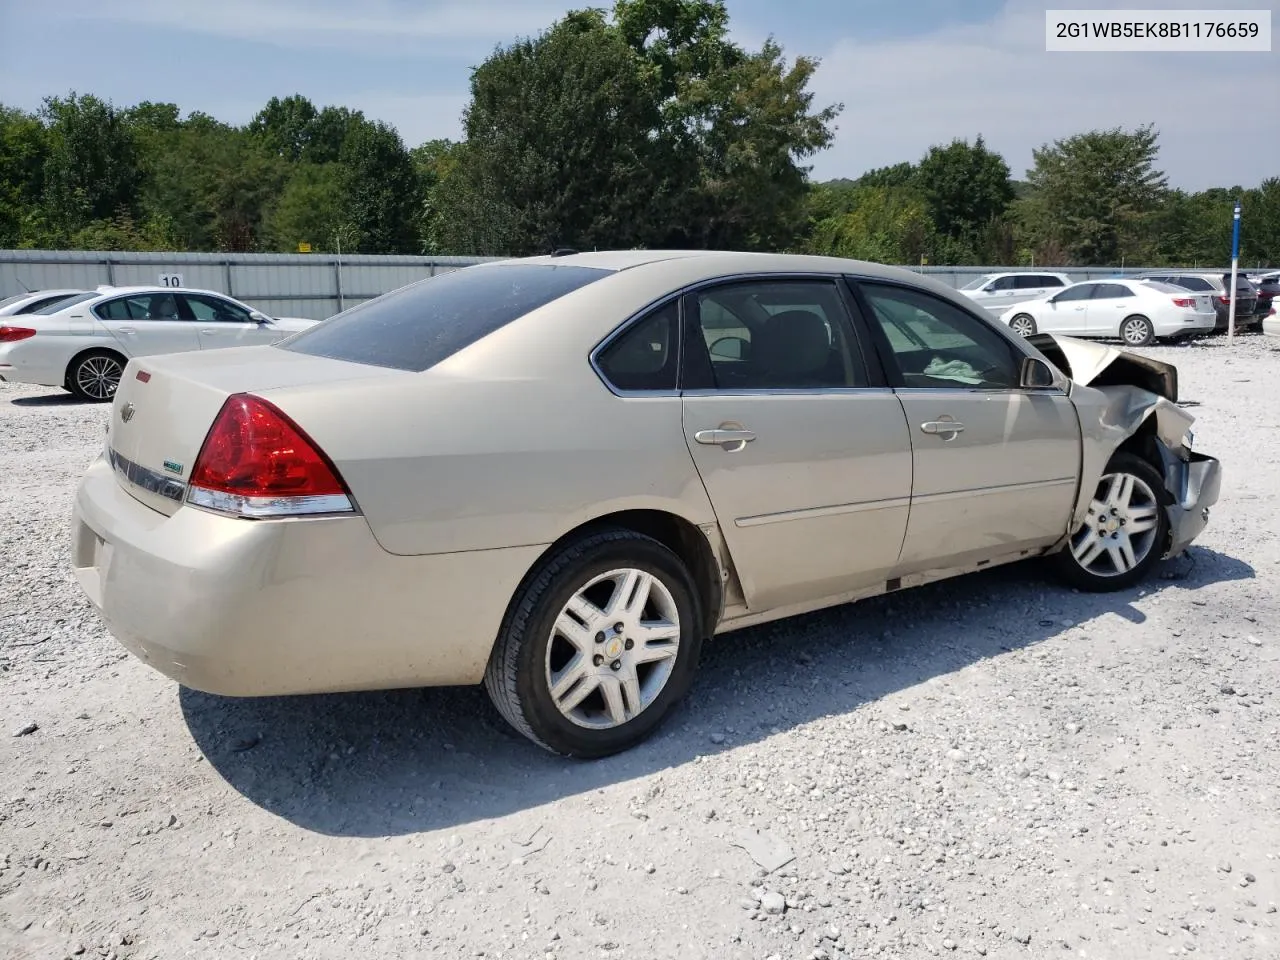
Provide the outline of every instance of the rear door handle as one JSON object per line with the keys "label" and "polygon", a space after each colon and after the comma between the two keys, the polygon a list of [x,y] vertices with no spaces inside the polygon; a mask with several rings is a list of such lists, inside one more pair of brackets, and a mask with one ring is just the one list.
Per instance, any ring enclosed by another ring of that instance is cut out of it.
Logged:
{"label": "rear door handle", "polygon": [[965,429],[963,424],[958,422],[947,420],[942,421],[928,421],[921,424],[920,428],[924,433],[932,435],[948,435],[944,439],[952,439],[957,434]]}
{"label": "rear door handle", "polygon": [[118,328],[119,332],[126,334],[136,334],[136,328],[131,326],[123,326]]}
{"label": "rear door handle", "polygon": [[754,441],[756,437],[755,433],[749,430],[741,428],[719,428],[708,430],[703,430],[695,433],[694,438],[697,443],[705,445],[718,445],[729,452],[737,452],[744,448],[746,443]]}
{"label": "rear door handle", "polygon": [[199,331],[203,335],[215,335],[217,331],[213,329],[204,328]]}

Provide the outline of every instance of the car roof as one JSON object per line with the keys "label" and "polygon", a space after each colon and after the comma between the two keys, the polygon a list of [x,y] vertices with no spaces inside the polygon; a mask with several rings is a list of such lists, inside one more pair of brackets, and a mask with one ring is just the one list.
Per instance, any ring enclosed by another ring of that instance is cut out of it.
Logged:
{"label": "car roof", "polygon": [[157,293],[185,293],[208,294],[225,297],[229,295],[217,291],[198,288],[180,287],[167,287],[155,285],[114,286],[106,285],[99,285],[94,291],[105,297],[109,296],[130,295]]}

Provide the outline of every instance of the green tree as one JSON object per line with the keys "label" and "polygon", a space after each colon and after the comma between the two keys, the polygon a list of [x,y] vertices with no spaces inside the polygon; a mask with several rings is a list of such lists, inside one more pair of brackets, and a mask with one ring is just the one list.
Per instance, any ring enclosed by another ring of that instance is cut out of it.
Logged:
{"label": "green tree", "polygon": [[49,151],[43,168],[45,217],[72,232],[92,220],[109,219],[132,210],[142,178],[134,136],[124,116],[109,103],[91,95],[77,96],[73,91],[67,98],[47,97],[41,112],[48,128]]}
{"label": "green tree", "polygon": [[302,163],[293,168],[281,193],[265,219],[266,245],[278,251],[295,251],[300,242],[310,243],[316,253],[335,250],[336,238],[347,224],[343,190],[343,170],[337,163],[319,164]]}
{"label": "green tree", "polygon": [[345,209],[345,218],[358,234],[358,252],[377,253],[415,253],[419,247],[420,185],[414,163],[396,130],[383,122],[366,122],[354,124],[343,139],[340,155],[340,180]]}
{"label": "green tree", "polygon": [[849,191],[847,211],[817,222],[806,252],[892,264],[915,264],[927,253],[932,237],[932,227],[924,198],[910,187],[860,186]]}
{"label": "green tree", "polygon": [[286,160],[297,161],[301,159],[308,146],[313,135],[318,112],[310,100],[303,96],[296,94],[284,98],[272,97],[248,124],[248,131],[260,139],[267,148]]}
{"label": "green tree", "polygon": [[1005,213],[1014,195],[1007,164],[1000,155],[987,149],[980,134],[971,146],[966,140],[957,139],[945,146],[932,146],[919,164],[913,181],[926,198],[931,219],[937,231],[975,251],[984,244],[984,236]]}
{"label": "green tree", "polygon": [[1019,203],[1019,216],[1032,244],[1059,245],[1073,261],[1083,264],[1117,264],[1146,233],[1167,191],[1167,177],[1155,167],[1158,151],[1158,134],[1150,124],[1129,132],[1119,128],[1075,135],[1033,151],[1034,166],[1027,174],[1032,193]]}
{"label": "green tree", "polygon": [[39,215],[39,207],[43,192],[44,173],[49,147],[46,129],[38,118],[18,109],[6,107],[0,104],[0,247],[18,246],[29,236]]}

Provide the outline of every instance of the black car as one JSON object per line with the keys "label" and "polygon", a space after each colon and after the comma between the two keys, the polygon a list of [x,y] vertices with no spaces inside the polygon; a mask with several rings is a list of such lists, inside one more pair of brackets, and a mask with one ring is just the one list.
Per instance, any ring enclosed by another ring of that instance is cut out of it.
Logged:
{"label": "black car", "polygon": [[1275,305],[1275,298],[1280,292],[1280,271],[1273,271],[1259,276],[1256,281],[1257,295],[1257,308],[1254,312],[1261,317],[1266,317]]}

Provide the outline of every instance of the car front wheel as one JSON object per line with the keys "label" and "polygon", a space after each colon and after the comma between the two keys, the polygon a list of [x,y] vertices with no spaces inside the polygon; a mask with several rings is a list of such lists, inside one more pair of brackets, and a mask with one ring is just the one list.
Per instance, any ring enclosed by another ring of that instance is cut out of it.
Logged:
{"label": "car front wheel", "polygon": [[1144,579],[1163,555],[1169,532],[1169,522],[1166,510],[1167,497],[1159,473],[1147,462],[1127,453],[1120,453],[1113,457],[1097,486],[1084,521],[1071,536],[1066,546],[1053,557],[1059,572],[1068,583],[1082,590],[1101,592],[1125,589]]}
{"label": "car front wheel", "polygon": [[527,579],[510,608],[486,669],[485,686],[498,711],[518,731],[553,753],[582,758],[602,757],[628,749],[648,737],[689,688],[698,660],[703,633],[700,604],[693,580],[681,560],[660,542],[629,530],[616,529],[591,534],[564,547]]}

